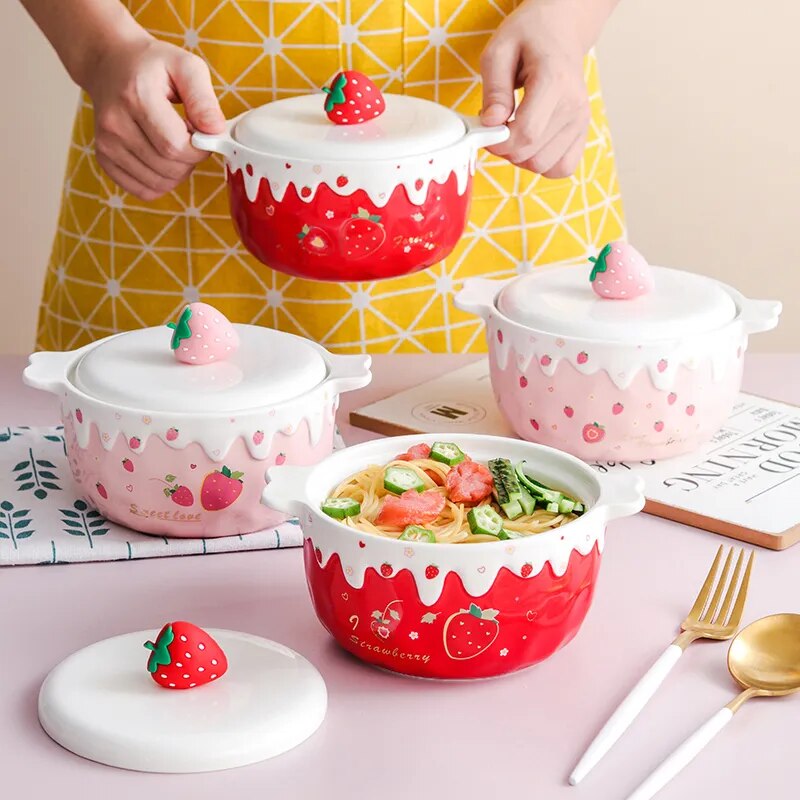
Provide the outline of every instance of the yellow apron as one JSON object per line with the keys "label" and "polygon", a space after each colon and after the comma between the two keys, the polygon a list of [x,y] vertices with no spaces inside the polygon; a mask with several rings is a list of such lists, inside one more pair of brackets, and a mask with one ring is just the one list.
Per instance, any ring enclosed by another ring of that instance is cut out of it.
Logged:
{"label": "yellow apron", "polygon": [[[84,96],[76,119],[57,234],[46,278],[38,330],[39,348],[68,350],[118,331],[159,324],[176,317],[185,302],[200,299],[216,306],[232,320],[269,326],[311,338],[337,352],[474,352],[486,349],[479,320],[452,307],[452,294],[466,276],[508,277],[539,265],[581,262],[599,246],[623,232],[622,208],[594,56],[585,62],[593,112],[587,151],[574,178],[552,181],[518,169],[485,153],[480,155],[469,224],[463,239],[446,261],[417,275],[374,283],[333,284],[304,281],[273,272],[252,258],[239,242],[230,221],[221,163],[207,160],[176,191],[150,204],[121,192],[99,168],[93,156],[92,106]],[[340,68],[352,68],[370,75],[384,91],[417,95],[474,115],[480,108],[479,54],[505,14],[514,8],[513,0],[479,3],[456,0],[346,0],[304,3],[256,0],[129,0],[127,4],[139,23],[160,38],[193,51],[207,60],[226,117],[272,100],[315,90],[326,84]]]}

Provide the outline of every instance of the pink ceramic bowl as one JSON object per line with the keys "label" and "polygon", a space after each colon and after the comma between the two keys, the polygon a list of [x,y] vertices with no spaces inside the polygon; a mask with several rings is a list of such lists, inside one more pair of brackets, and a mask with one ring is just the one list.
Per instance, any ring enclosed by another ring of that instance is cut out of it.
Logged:
{"label": "pink ceramic bowl", "polygon": [[541,269],[509,281],[467,280],[454,304],[485,319],[492,384],[497,403],[515,432],[522,438],[555,447],[587,460],[649,460],[666,458],[694,450],[710,439],[728,417],[741,386],[743,358],[750,334],[775,328],[781,308],[778,302],[749,300],[733,289],[703,276],[653,266],[655,289],[653,294],[629,301],[600,299],[590,288],[587,269],[579,266]]}
{"label": "pink ceramic bowl", "polygon": [[143,533],[180,537],[217,537],[261,530],[285,520],[285,515],[260,503],[266,466],[277,464],[313,464],[333,452],[334,416],[340,393],[365,386],[370,380],[369,357],[334,355],[306,339],[251,325],[234,325],[240,341],[239,350],[224,360],[196,366],[178,362],[170,352],[168,328],[151,328],[110,337],[72,352],[48,352],[33,354],[23,376],[26,384],[59,396],[68,456],[74,477],[87,499],[108,519]]}
{"label": "pink ceramic bowl", "polygon": [[[354,446],[331,455],[314,467],[272,467],[262,501],[300,519],[304,534],[306,576],[314,608],[321,623],[344,649],[369,664],[416,677],[457,679],[493,677],[528,667],[550,656],[576,635],[592,602],[608,521],[637,513],[644,505],[641,480],[625,475],[600,475],[574,457],[549,448],[504,437],[446,434],[382,439]],[[412,445],[441,439],[454,442],[473,458],[482,462],[500,456],[536,464],[543,482],[583,499],[590,510],[570,524],[527,538],[476,544],[432,544],[379,537],[354,530],[321,513],[320,505],[338,483],[367,465],[386,463]]]}

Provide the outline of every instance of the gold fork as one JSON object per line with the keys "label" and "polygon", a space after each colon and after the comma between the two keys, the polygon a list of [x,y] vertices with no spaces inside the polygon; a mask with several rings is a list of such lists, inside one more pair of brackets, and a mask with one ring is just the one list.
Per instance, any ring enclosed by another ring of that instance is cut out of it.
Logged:
{"label": "gold fork", "polygon": [[728,580],[734,556],[734,548],[729,548],[721,574],[716,577],[724,549],[721,545],[692,608],[681,624],[681,632],[622,702],[589,746],[569,777],[570,785],[577,785],[608,751],[630,725],[658,688],[688,646],[698,639],[727,640],[733,637],[741,621],[751,573],[754,555],[751,550],[741,582],[739,580],[744,562],[745,550],[740,548],[732,578]]}

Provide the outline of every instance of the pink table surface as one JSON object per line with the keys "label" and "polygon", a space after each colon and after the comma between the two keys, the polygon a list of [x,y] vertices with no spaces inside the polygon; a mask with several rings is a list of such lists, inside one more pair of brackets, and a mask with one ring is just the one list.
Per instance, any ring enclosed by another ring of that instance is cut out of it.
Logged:
{"label": "pink table surface", "polygon": [[[623,798],[682,739],[735,693],[725,666],[726,644],[702,643],[692,646],[639,720],[580,787],[570,788],[565,779],[580,753],[618,701],[673,638],[722,538],[641,514],[610,527],[597,595],[581,633],[570,645],[543,664],[511,677],[467,685],[406,680],[362,665],[339,650],[316,621],[306,592],[299,549],[95,564],[0,569],[0,796],[10,798],[82,797],[140,800],[144,797],[219,798],[407,798]],[[187,618],[208,626],[239,629],[280,641],[306,655],[324,675],[329,691],[329,712],[321,730],[304,745],[277,759],[237,770],[200,775],[166,776],[126,772],[87,762],[58,747],[39,728],[36,713],[37,689],[49,669],[75,649],[122,632],[156,627],[169,618]],[[722,735],[659,796],[665,800],[768,797],[774,800],[796,797],[795,743],[800,735],[800,697],[749,702]],[[782,553],[758,550],[745,622],[773,612],[800,611],[800,546]],[[375,380],[369,388],[343,398],[341,421],[351,409],[466,362],[458,357],[391,356],[375,358]],[[51,398],[24,388],[19,378],[23,358],[0,357],[0,422],[15,424],[54,424],[57,412]],[[747,363],[746,390],[800,403],[800,356],[752,356]],[[351,443],[371,436],[344,424],[343,435]]]}

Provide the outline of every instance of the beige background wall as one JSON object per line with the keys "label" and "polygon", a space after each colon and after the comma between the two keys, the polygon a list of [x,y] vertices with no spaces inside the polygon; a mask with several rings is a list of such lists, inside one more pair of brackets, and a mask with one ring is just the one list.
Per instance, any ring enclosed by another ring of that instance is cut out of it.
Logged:
{"label": "beige background wall", "polygon": [[[778,297],[785,302],[785,316],[779,331],[754,339],[754,350],[796,350],[800,331],[800,146],[797,141],[800,126],[800,57],[795,41],[800,25],[800,5],[792,0],[746,3],[742,0],[623,0],[598,47],[609,113],[614,131],[631,238],[652,262],[690,268],[728,281],[747,294]],[[14,0],[0,2],[0,74],[3,117],[0,153],[0,352],[27,352],[32,346],[38,297],[58,207],[59,191],[76,93],[48,47]]]}

